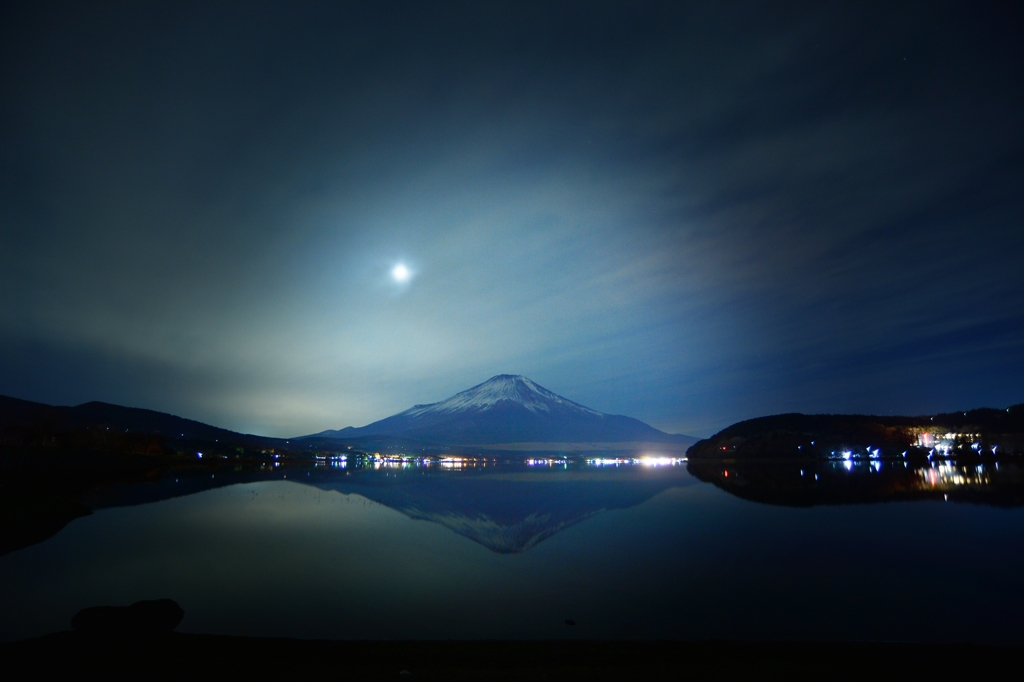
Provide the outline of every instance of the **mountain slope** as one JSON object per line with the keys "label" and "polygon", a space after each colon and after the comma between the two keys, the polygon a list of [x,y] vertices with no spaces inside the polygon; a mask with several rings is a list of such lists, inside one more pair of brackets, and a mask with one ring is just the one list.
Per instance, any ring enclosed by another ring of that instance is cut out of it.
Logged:
{"label": "mountain slope", "polygon": [[54,406],[0,395],[0,428],[8,431],[16,429],[21,431],[35,429],[88,429],[111,428],[124,431],[159,435],[172,439],[205,440],[224,442],[277,444],[281,440],[238,433],[185,418],[146,409],[126,407],[95,401],[75,406]]}
{"label": "mountain slope", "polygon": [[755,457],[775,457],[828,458],[838,451],[848,451],[852,454],[866,454],[869,450],[891,456],[915,452],[920,455],[944,442],[946,453],[1005,453],[1024,452],[1024,403],[1003,409],[983,408],[924,416],[888,416],[845,414],[811,414],[791,413],[760,417],[736,423],[708,438],[695,443],[687,452],[691,459],[709,459]]}
{"label": "mountain slope", "polygon": [[525,377],[514,375],[500,375],[438,403],[415,406],[405,411],[362,427],[324,432],[316,436],[352,438],[373,435],[392,435],[439,443],[466,444],[541,442],[673,442],[682,438],[662,432],[638,420],[625,416],[604,414],[557,395]]}

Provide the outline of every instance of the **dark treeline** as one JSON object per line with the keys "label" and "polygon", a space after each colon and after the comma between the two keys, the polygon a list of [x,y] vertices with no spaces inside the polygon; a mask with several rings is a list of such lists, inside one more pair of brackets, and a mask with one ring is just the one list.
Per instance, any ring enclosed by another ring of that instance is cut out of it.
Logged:
{"label": "dark treeline", "polygon": [[933,442],[952,432],[951,448],[957,456],[968,456],[972,453],[1024,454],[1024,403],[1004,409],[986,408],[927,416],[809,415],[794,413],[761,417],[737,423],[692,446],[687,453],[690,458],[712,458],[777,457],[813,459],[834,457],[845,450],[859,456],[876,452],[885,457],[906,456],[918,458],[933,454],[931,444],[922,444],[920,436],[928,433]]}

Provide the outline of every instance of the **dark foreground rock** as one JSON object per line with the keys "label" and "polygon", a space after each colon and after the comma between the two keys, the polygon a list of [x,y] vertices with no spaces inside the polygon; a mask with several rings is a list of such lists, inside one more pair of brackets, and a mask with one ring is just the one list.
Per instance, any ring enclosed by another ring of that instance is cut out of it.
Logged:
{"label": "dark foreground rock", "polygon": [[103,606],[90,607],[79,611],[72,619],[71,624],[74,631],[86,635],[148,636],[171,633],[180,623],[184,615],[184,610],[174,601],[169,599],[139,601],[127,607]]}
{"label": "dark foreground rock", "polygon": [[10,670],[30,671],[32,679],[60,676],[150,679],[302,679],[363,680],[689,680],[816,679],[841,680],[888,679],[1018,679],[1021,648],[965,644],[747,642],[541,641],[342,642],[173,634],[140,640],[131,647],[113,640],[90,638],[71,632],[0,645],[0,660]]}

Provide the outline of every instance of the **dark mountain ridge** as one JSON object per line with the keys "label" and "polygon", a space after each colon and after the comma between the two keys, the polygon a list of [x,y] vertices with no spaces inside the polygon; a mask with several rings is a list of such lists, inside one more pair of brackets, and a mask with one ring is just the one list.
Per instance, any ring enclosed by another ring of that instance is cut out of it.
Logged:
{"label": "dark mountain ridge", "polygon": [[160,436],[168,440],[204,441],[255,446],[283,446],[286,440],[235,432],[177,416],[148,409],[127,407],[94,401],[75,406],[55,406],[0,395],[0,437],[12,444],[29,444],[40,438],[53,437],[55,433],[95,430],[104,430]]}
{"label": "dark mountain ridge", "polygon": [[829,457],[840,451],[847,451],[854,455],[866,453],[867,449],[885,456],[924,454],[937,446],[946,454],[997,453],[1009,454],[1024,450],[1024,403],[1003,409],[985,408],[923,416],[888,416],[828,414],[814,415],[791,413],[761,417],[739,422],[690,447],[686,453],[690,458],[785,457]]}

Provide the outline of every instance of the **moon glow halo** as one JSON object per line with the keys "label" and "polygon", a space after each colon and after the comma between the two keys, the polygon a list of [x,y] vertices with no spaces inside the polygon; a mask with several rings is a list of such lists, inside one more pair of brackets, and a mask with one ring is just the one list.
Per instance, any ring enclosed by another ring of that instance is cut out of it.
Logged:
{"label": "moon glow halo", "polygon": [[392,268],[391,273],[394,280],[399,283],[404,283],[409,281],[412,273],[406,265],[399,263]]}

